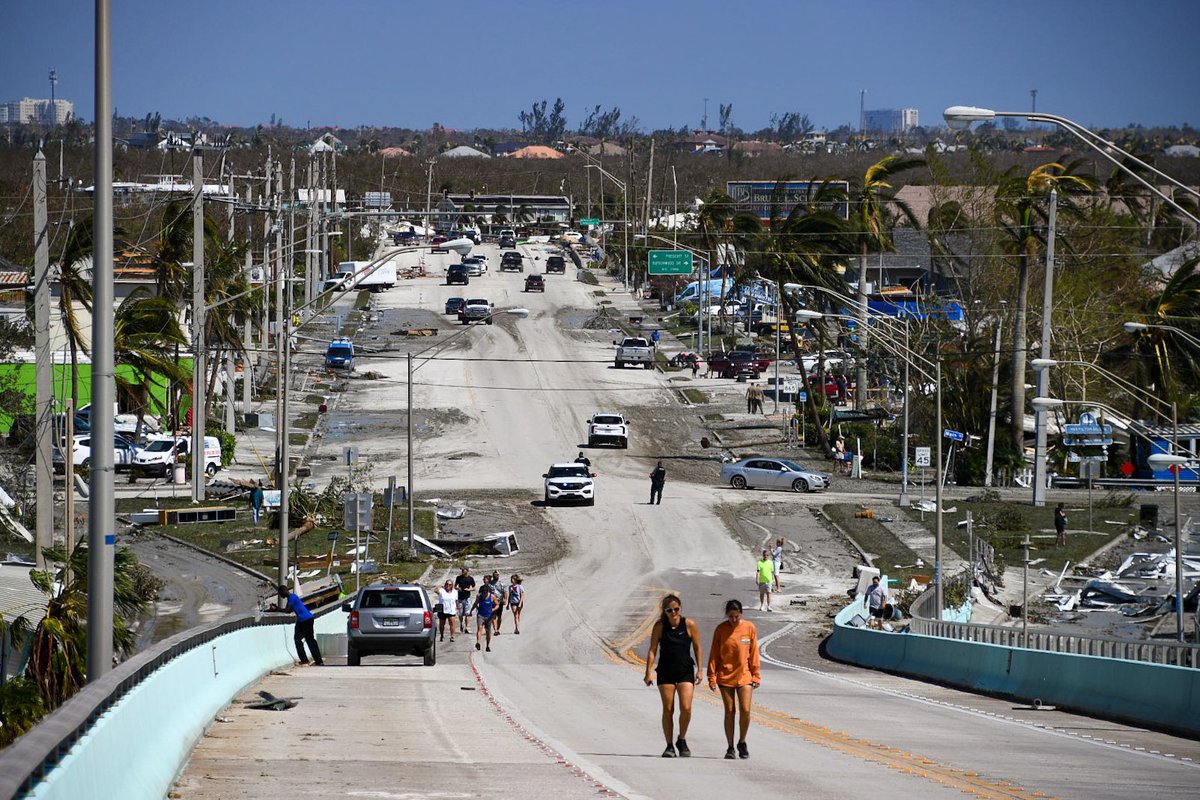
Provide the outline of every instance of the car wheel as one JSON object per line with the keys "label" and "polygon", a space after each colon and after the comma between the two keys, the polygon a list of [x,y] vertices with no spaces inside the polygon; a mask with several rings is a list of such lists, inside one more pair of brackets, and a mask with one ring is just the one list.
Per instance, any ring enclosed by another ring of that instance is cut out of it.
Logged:
{"label": "car wheel", "polygon": [[206,467],[205,472],[210,478],[216,475],[219,469],[217,465],[209,463]]}
{"label": "car wheel", "polygon": [[490,325],[494,324],[494,318],[490,317],[487,320],[487,324]]}
{"label": "car wheel", "polygon": [[619,442],[619,447],[622,449],[628,449],[628,438],[622,438]]}
{"label": "car wheel", "polygon": [[593,498],[589,498],[586,503],[586,505],[590,506],[594,506],[595,505],[595,501],[594,496]]}
{"label": "car wheel", "polygon": [[624,367],[624,363],[623,361],[617,360],[615,363],[616,368],[619,369],[623,369]]}
{"label": "car wheel", "polygon": [[645,369],[649,370],[654,368],[654,363],[651,361],[645,363],[644,368],[645,366]]}
{"label": "car wheel", "polygon": [[436,643],[431,643],[427,649],[425,649],[423,656],[423,662],[424,666],[434,666],[436,663]]}
{"label": "car wheel", "polygon": [[84,459],[79,466],[85,469],[90,469],[90,457]]}
{"label": "car wheel", "polygon": [[354,647],[349,647],[347,653],[347,666],[361,666],[361,655]]}
{"label": "car wheel", "polygon": [[465,318],[461,320],[461,321],[463,325],[468,325],[469,323],[469,321]]}
{"label": "car wheel", "polygon": [[547,491],[544,495],[544,506],[548,506],[552,505],[550,497]]}
{"label": "car wheel", "polygon": [[730,484],[734,489],[747,489],[747,484],[746,479],[740,475],[736,475],[731,478]]}
{"label": "car wheel", "polygon": [[801,493],[809,491],[809,484],[805,479],[799,478],[792,482],[792,490],[795,492]]}

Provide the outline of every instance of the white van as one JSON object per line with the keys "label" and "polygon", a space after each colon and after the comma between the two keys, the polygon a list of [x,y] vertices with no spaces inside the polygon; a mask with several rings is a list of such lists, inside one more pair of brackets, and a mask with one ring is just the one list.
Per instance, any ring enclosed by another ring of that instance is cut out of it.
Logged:
{"label": "white van", "polygon": [[[155,435],[149,437],[147,445],[135,453],[133,467],[136,474],[145,474],[168,478],[175,463],[190,463],[190,455],[191,437],[186,435]],[[207,475],[212,476],[222,467],[222,450],[219,439],[212,436],[204,436],[204,468]]]}

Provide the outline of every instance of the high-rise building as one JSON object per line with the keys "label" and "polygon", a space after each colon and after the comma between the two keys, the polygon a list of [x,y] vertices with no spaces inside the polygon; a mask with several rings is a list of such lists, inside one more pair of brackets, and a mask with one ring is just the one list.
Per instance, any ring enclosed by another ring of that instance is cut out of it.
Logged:
{"label": "high-rise building", "polygon": [[864,127],[866,131],[889,134],[901,134],[906,133],[919,126],[919,114],[916,108],[905,108],[903,109],[888,109],[866,110],[864,114]]}
{"label": "high-rise building", "polygon": [[72,102],[60,99],[43,99],[23,98],[19,100],[0,104],[0,123],[36,123],[48,125],[62,125],[70,121],[74,115]]}

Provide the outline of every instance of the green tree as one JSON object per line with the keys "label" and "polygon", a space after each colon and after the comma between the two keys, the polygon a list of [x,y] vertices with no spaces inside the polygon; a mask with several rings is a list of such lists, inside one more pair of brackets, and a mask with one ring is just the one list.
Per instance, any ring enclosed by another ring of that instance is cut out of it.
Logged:
{"label": "green tree", "polygon": [[79,306],[91,315],[92,305],[92,291],[90,274],[91,260],[93,256],[92,220],[88,219],[83,224],[70,226],[59,260],[59,287],[58,312],[69,349],[71,368],[71,394],[73,411],[78,411],[80,404],[78,372],[78,356],[80,352],[88,352],[86,342],[90,342],[90,336],[86,335],[79,314]]}
{"label": "green tree", "polygon": [[158,380],[183,381],[189,376],[181,369],[175,356],[175,348],[187,342],[180,326],[176,304],[166,298],[150,296],[148,290],[140,287],[124,299],[114,314],[114,363],[132,368],[132,376],[118,371],[115,378],[118,395],[138,416],[135,439],[140,438],[142,430],[142,416],[148,412],[152,385]]}
{"label": "green tree", "polygon": [[[1186,411],[1190,400],[1200,388],[1200,350],[1174,331],[1152,328],[1134,333],[1134,346],[1132,352],[1136,380],[1164,394],[1164,399],[1177,401]],[[1141,321],[1153,325],[1163,325],[1181,329],[1195,338],[1200,338],[1200,259],[1194,258],[1180,265],[1160,292],[1152,297],[1146,305]]]}

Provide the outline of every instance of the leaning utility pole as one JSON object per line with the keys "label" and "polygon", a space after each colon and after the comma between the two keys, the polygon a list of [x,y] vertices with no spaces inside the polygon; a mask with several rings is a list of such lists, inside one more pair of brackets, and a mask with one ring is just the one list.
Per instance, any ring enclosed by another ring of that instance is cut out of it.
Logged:
{"label": "leaning utility pole", "polygon": [[[275,254],[277,267],[276,310],[276,351],[278,356],[276,385],[277,411],[276,427],[279,439],[279,459],[277,484],[280,491],[279,510],[278,585],[286,585],[288,576],[289,476],[290,462],[288,453],[289,439],[287,387],[289,382],[290,352],[290,338],[288,330],[291,291],[289,267],[284,258],[285,250],[283,245],[281,195],[282,184],[282,166],[277,162],[275,166],[276,182],[275,206],[276,210],[276,250]],[[291,259],[291,246],[285,251]]]}
{"label": "leaning utility pole", "polygon": [[[53,357],[50,345],[50,320],[51,306],[49,266],[46,160],[40,148],[34,160],[33,188],[34,206],[34,320],[36,380],[35,401],[35,483],[36,491],[35,560],[38,570],[45,569],[43,550],[53,546],[54,520],[52,448],[54,430]],[[72,491],[70,479],[72,472],[68,467],[65,472],[68,491]]]}
{"label": "leaning utility pole", "polygon": [[193,211],[192,340],[193,362],[192,413],[192,501],[197,503],[205,500],[205,454],[204,441],[206,392],[205,279],[204,247],[203,156],[197,144],[192,151],[193,173]]}
{"label": "leaning utility pole", "polygon": [[[112,153],[111,0],[95,0],[95,108],[93,274],[93,312],[91,397],[93,411],[91,433],[95,441],[103,443],[114,441],[113,409],[115,394],[114,355]],[[91,458],[89,504],[87,646],[87,681],[95,682],[112,670],[115,525],[114,487],[113,483],[115,452],[111,447],[96,447]],[[73,491],[68,468],[68,492]]]}

